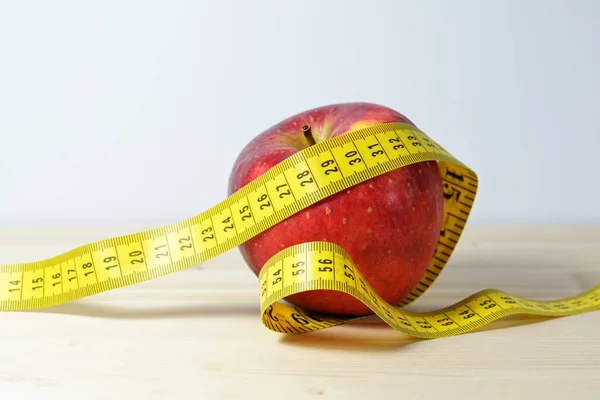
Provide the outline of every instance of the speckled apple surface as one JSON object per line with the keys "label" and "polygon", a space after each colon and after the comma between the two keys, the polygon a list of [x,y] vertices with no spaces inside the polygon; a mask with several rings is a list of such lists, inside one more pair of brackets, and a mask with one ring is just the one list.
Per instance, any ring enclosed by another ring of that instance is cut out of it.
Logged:
{"label": "speckled apple surface", "polygon": [[[411,291],[424,274],[438,242],[443,213],[443,193],[437,162],[421,162],[392,171],[335,194],[303,210],[243,243],[239,248],[244,260],[257,276],[266,261],[283,248],[309,241],[330,241],[344,248],[374,290],[387,302],[396,304]],[[305,123],[311,126],[314,139],[317,143],[364,127],[391,122],[413,123],[402,114],[385,106],[369,103],[343,103],[324,106],[305,111],[282,121],[261,133],[245,146],[234,163],[229,180],[228,191],[231,194],[293,154],[309,146],[301,128]],[[341,315],[364,315],[374,313],[361,302],[348,294],[329,290],[302,292],[285,298],[291,303],[310,311]]]}

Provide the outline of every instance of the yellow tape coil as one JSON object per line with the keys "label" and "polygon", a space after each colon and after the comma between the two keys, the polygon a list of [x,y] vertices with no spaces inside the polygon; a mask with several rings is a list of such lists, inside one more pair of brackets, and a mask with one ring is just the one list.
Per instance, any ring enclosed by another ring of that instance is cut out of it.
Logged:
{"label": "yellow tape coil", "polygon": [[[180,222],[142,232],[92,242],[52,258],[31,263],[0,265],[0,311],[28,310],[55,305],[170,274],[201,263],[227,251],[301,210],[333,194],[391,170],[422,161],[437,161],[444,187],[444,214],[440,240],[426,272],[414,290],[398,305],[387,304],[371,288],[344,250],[331,242],[311,242],[283,249],[267,262],[259,275],[260,304],[263,324],[271,330],[284,333],[303,333],[330,327],[366,317],[343,318],[310,314],[277,301],[301,291],[325,289],[342,291],[359,299],[394,329],[415,337],[436,338],[468,332],[505,316],[515,314],[566,316],[600,309],[600,285],[575,297],[554,301],[527,300],[493,289],[484,290],[442,310],[419,313],[408,312],[401,309],[425,293],[446,265],[463,231],[476,195],[478,182],[476,174],[419,129],[405,123],[389,123],[354,131],[311,146],[290,157],[207,211]],[[291,271],[300,259],[304,265],[301,273]],[[308,171],[301,178],[309,184],[300,185],[297,171]],[[293,196],[278,196],[283,185]],[[364,152],[367,147],[378,146],[378,152]],[[337,173],[325,174],[336,165]],[[363,161],[350,163],[358,157]]]}

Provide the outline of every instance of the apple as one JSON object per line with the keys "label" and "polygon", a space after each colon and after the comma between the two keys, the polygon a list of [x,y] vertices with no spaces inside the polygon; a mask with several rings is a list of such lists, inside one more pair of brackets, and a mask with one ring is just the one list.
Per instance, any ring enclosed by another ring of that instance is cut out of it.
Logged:
{"label": "apple", "polygon": [[[378,176],[321,200],[271,227],[239,246],[243,259],[257,276],[266,261],[284,248],[309,241],[328,241],[343,247],[372,288],[388,303],[397,304],[411,291],[422,277],[430,261],[439,238],[443,212],[443,193],[440,174],[436,162],[419,162]],[[406,117],[393,109],[373,103],[355,102],[327,105],[305,111],[281,121],[258,135],[243,148],[233,165],[228,184],[228,193],[232,194],[285,159],[315,143],[366,127],[383,123],[400,122],[415,125]],[[314,290],[291,295],[284,300],[308,311],[333,315],[358,316],[373,314],[372,310],[351,295],[333,290]],[[302,128],[306,125],[310,126],[312,134],[306,137]]]}

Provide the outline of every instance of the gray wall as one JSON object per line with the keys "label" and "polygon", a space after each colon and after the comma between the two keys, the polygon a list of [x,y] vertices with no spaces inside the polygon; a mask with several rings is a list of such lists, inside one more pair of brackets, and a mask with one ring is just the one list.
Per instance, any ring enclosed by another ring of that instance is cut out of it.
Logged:
{"label": "gray wall", "polygon": [[600,120],[597,115],[600,100],[600,2],[594,1],[291,1],[169,1],[160,2],[122,1],[84,2],[70,1],[0,2],[0,224],[81,223],[171,222],[199,213],[223,199],[231,164],[245,143],[265,128],[294,113],[328,103],[365,100],[385,104],[404,113],[479,174],[482,185],[472,216],[474,222],[600,222],[600,169],[596,164],[596,148],[600,147]]}

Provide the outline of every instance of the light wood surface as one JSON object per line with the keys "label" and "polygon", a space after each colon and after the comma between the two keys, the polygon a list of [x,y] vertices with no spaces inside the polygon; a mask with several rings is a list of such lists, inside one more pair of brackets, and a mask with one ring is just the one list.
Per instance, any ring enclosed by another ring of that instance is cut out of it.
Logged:
{"label": "light wood surface", "polygon": [[[244,264],[236,249],[197,267],[159,279],[105,293],[49,309],[28,312],[0,314],[0,399],[27,399],[285,399],[456,399],[600,399],[600,312],[556,319],[510,316],[472,334],[433,340],[415,340],[395,331],[375,319],[299,336],[286,336],[267,330],[260,321],[257,281]],[[557,298],[575,294],[600,282],[600,226],[579,226],[499,227],[470,225],[449,264],[433,287],[410,308],[423,310],[445,306],[479,290],[493,287],[536,299]],[[90,241],[147,228],[140,226],[109,228],[15,228],[0,230],[0,263],[23,262],[49,257]]]}

